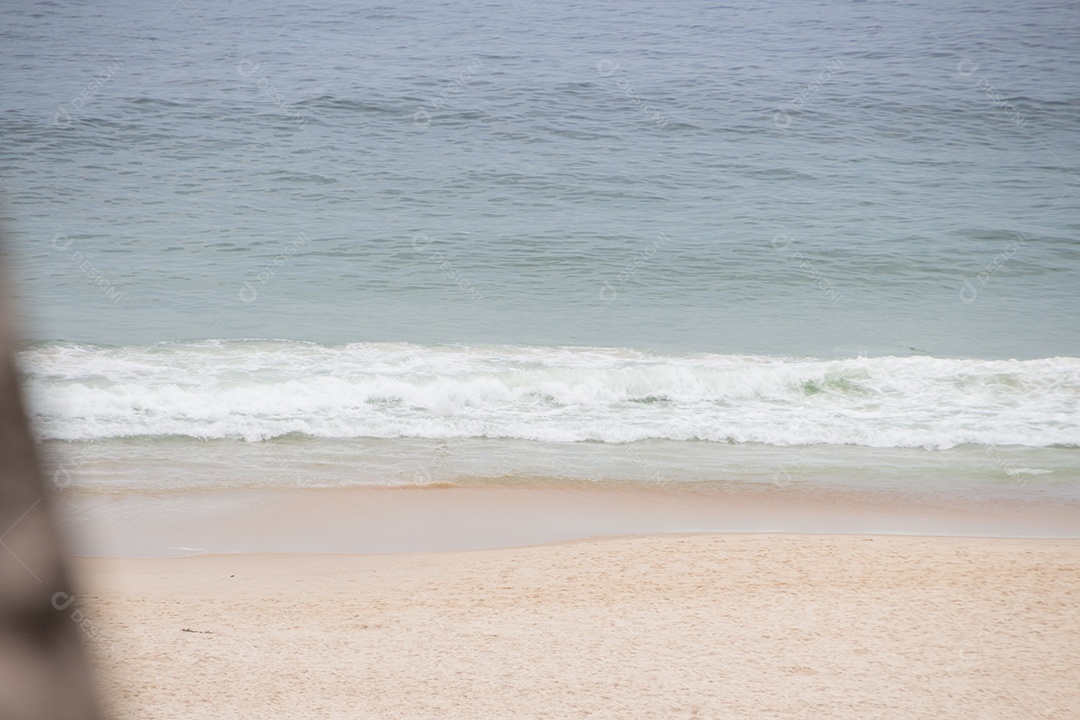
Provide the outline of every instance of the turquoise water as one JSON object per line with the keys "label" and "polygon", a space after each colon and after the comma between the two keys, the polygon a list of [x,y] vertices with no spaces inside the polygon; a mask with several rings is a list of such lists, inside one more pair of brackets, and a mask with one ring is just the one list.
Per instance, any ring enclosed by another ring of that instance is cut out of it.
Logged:
{"label": "turquoise water", "polygon": [[[1080,356],[1080,46],[1076,3],[967,4],[878,2],[774,3],[545,3],[280,6],[194,2],[150,8],[131,3],[74,7],[52,2],[6,8],[0,48],[6,79],[0,106],[0,173],[17,288],[32,343],[22,357],[39,431],[87,484],[128,484],[139,466],[188,447],[183,483],[210,485],[241,467],[199,465],[200,441],[224,459],[235,441],[284,447],[307,440],[328,462],[367,442],[376,461],[363,482],[406,482],[430,464],[404,458],[449,442],[445,475],[699,480],[702,472],[771,482],[798,467],[810,479],[877,477],[901,484],[932,475],[1012,488],[1075,486],[1080,419],[1076,358]],[[567,464],[565,458],[591,446],[600,460]]]}

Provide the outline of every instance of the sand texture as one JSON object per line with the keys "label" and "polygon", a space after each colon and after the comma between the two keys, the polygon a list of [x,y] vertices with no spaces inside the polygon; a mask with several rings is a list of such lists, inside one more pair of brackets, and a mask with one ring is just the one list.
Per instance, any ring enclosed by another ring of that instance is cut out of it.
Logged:
{"label": "sand texture", "polygon": [[76,605],[89,625],[84,638],[96,659],[107,706],[117,718],[612,718],[883,718],[1080,718],[1080,541],[1052,540],[710,534],[630,537],[473,552],[378,555],[222,555],[175,559],[85,559],[78,562],[83,589]]}

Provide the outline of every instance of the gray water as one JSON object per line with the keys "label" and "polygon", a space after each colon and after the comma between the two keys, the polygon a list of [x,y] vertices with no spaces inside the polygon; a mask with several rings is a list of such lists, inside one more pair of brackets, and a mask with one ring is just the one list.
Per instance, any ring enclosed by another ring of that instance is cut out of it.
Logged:
{"label": "gray water", "polygon": [[772,2],[412,4],[330,3],[322,6],[186,0],[173,4],[6,3],[0,28],[0,186],[18,296],[32,343],[22,358],[37,428],[56,462],[56,484],[96,492],[448,482],[739,482],[945,491],[1053,503],[1080,498],[1080,323],[1080,5],[1074,3]]}
{"label": "gray water", "polygon": [[4,78],[0,167],[20,296],[32,339],[128,345],[207,338],[280,338],[332,343],[376,341],[604,347],[826,357],[923,354],[982,358],[1080,356],[1080,190],[1075,169],[1080,150],[1080,8],[1076,3],[781,2],[410,4],[332,3],[324,7],[190,1],[176,4],[7,3],[0,38]]}

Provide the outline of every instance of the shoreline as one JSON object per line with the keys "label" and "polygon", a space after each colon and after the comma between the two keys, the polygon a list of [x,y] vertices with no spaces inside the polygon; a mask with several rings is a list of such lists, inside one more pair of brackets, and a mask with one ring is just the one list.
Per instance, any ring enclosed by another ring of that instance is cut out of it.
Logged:
{"label": "shoreline", "polygon": [[97,661],[107,706],[116,717],[293,717],[310,713],[332,718],[523,717],[699,718],[814,717],[1066,717],[1080,702],[1080,539],[1054,539],[702,533],[689,535],[640,535],[501,549],[383,554],[241,554],[145,559],[77,557],[78,607],[95,630],[85,641]]}
{"label": "shoreline", "polygon": [[1026,501],[919,493],[735,484],[721,487],[597,485],[534,486],[486,485],[280,489],[249,489],[209,492],[104,494],[64,492],[58,500],[71,554],[95,557],[161,557],[222,553],[390,553],[470,550],[544,545],[562,541],[627,536],[695,533],[995,537],[1080,538],[1080,503],[1050,503],[1038,498]]}

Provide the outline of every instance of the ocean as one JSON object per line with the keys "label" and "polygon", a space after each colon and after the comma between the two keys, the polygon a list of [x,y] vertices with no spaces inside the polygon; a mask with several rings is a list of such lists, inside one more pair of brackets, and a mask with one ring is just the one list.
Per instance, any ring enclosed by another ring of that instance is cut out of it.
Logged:
{"label": "ocean", "polygon": [[585,3],[556,2],[275,5],[187,1],[171,4],[9,3],[0,33],[5,80],[0,105],[0,178],[8,252],[27,339],[20,357],[33,418],[60,488],[90,494],[213,492],[238,489],[450,484],[682,483],[857,488],[1080,503],[1080,46],[1076,3],[770,2]]}

